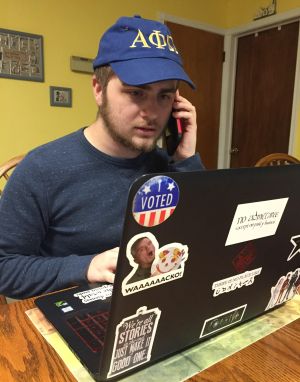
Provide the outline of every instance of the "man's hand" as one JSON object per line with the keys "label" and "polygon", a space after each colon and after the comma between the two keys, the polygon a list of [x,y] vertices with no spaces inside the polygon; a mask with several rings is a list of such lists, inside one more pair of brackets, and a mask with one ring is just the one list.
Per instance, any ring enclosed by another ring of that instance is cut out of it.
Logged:
{"label": "man's hand", "polygon": [[196,150],[197,129],[196,116],[196,110],[194,106],[186,99],[180,95],[178,90],[177,90],[173,106],[173,111],[172,115],[176,118],[180,118],[182,126],[183,134],[182,138],[173,157],[175,161],[183,160],[194,155]]}
{"label": "man's hand", "polygon": [[95,282],[107,282],[114,283],[116,264],[117,266],[117,261],[119,250],[119,246],[110,250],[104,252],[95,256],[92,260],[89,266],[87,273],[87,280],[92,283]]}

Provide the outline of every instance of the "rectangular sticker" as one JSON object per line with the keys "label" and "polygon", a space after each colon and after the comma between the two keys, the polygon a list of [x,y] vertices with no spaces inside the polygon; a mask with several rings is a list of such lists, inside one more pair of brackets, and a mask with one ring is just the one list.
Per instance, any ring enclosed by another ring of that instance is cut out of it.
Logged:
{"label": "rectangular sticker", "polygon": [[238,205],[234,216],[228,236],[226,241],[225,246],[261,238],[274,235],[276,232],[286,206],[288,198],[281,198],[272,200],[251,203],[247,203]]}
{"label": "rectangular sticker", "polygon": [[206,320],[205,321],[201,332],[200,337],[201,338],[213,333],[230,326],[242,320],[247,304],[241,306],[228,311],[216,316],[210,318]]}
{"label": "rectangular sticker", "polygon": [[245,286],[249,286],[253,284],[255,279],[255,276],[262,274],[261,273],[262,268],[258,268],[253,270],[244,272],[245,273],[240,274],[221,280],[214,282],[212,286],[212,290],[214,290],[213,296],[216,297],[224,293],[228,293],[241,288]]}

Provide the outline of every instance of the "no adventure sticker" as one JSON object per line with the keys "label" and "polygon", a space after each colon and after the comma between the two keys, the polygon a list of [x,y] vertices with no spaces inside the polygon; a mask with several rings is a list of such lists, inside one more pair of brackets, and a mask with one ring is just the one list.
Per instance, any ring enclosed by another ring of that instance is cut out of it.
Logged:
{"label": "no adventure sticker", "polygon": [[176,182],[171,178],[167,176],[155,176],[143,184],[138,191],[135,196],[132,209],[134,218],[138,224],[147,227],[155,226],[161,224],[171,216],[177,206],[179,199],[179,188]]}

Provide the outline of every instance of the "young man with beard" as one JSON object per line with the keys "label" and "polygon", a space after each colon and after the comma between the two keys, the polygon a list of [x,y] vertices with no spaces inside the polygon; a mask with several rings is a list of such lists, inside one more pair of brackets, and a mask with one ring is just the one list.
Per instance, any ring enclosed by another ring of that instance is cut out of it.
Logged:
{"label": "young man with beard", "polygon": [[[179,81],[184,81],[193,86],[192,82],[184,71],[181,60],[168,28],[161,23],[136,17],[121,17],[102,37],[94,64],[93,88],[95,99],[99,109],[96,121],[92,125],[31,151],[18,166],[10,179],[0,200],[0,293],[17,298],[24,298],[82,283],[104,281],[113,282],[128,192],[132,182],[142,174],[169,171],[193,171],[203,168],[199,156],[195,154],[196,140],[196,115],[194,106],[177,92]],[[174,155],[171,159],[165,151],[156,147],[157,141],[161,135],[171,113],[182,121],[183,137]]]}

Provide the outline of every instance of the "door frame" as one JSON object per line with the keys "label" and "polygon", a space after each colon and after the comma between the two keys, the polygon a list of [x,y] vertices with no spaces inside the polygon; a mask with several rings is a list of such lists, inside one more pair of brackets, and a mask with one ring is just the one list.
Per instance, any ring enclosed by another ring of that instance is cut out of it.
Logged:
{"label": "door frame", "polygon": [[[292,10],[248,23],[238,27],[227,29],[220,28],[207,24],[175,16],[158,11],[158,18],[162,23],[168,21],[222,35],[224,36],[224,49],[226,57],[223,65],[221,91],[221,102],[220,112],[219,135],[218,162],[218,168],[229,168],[231,158],[230,154],[232,135],[232,129],[234,102],[235,79],[237,52],[238,37],[266,29],[295,21],[300,21],[300,7]],[[292,155],[295,147],[295,141],[297,129],[297,122],[300,117],[300,27],[299,34],[297,52],[297,57],[294,89],[292,111],[288,154]]]}
{"label": "door frame", "polygon": [[[219,28],[215,26],[208,24],[188,19],[182,18],[162,12],[158,12],[158,20],[163,23],[167,21],[186,26],[221,35],[224,37],[224,44],[223,49],[226,53],[226,38],[228,31],[227,29]],[[220,116],[219,119],[219,127],[218,150],[217,167],[219,167],[220,161],[220,155],[222,155],[223,149],[223,143],[221,143],[224,138],[224,134],[222,132],[223,121],[225,120],[226,116],[226,111],[228,107],[227,103],[225,102],[226,98],[226,93],[225,95],[224,90],[228,88],[228,74],[230,70],[229,64],[230,66],[229,60],[225,60],[223,63],[222,73],[221,90]]]}
{"label": "door frame", "polygon": [[[233,124],[234,99],[236,66],[237,56],[238,38],[250,34],[275,27],[295,21],[300,21],[300,8],[272,16],[246,24],[236,28],[228,29],[225,38],[225,49],[227,58],[230,63],[227,68],[229,71],[223,74],[229,78],[223,93],[224,97],[221,102],[225,109],[220,122],[220,133],[218,163],[218,168],[229,168],[231,159],[230,151],[232,138]],[[290,132],[288,153],[292,155],[295,148],[295,141],[297,130],[297,122],[300,115],[300,39],[300,26],[299,28],[296,67],[294,86],[292,110]]]}

